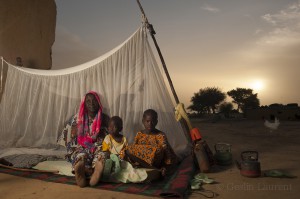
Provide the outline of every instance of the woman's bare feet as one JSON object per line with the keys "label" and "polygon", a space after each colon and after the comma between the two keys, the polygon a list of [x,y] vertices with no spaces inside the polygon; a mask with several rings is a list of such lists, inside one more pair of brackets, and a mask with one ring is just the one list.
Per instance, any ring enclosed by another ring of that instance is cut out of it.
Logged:
{"label": "woman's bare feet", "polygon": [[100,180],[101,178],[104,167],[104,158],[103,160],[100,156],[96,162],[95,161],[95,166],[94,171],[91,177],[90,182],[89,181],[90,186],[96,186]]}
{"label": "woman's bare feet", "polygon": [[75,176],[76,182],[78,186],[83,187],[87,186],[87,183],[85,173],[85,167],[84,158],[82,157],[80,157],[75,164],[74,171],[75,169]]}

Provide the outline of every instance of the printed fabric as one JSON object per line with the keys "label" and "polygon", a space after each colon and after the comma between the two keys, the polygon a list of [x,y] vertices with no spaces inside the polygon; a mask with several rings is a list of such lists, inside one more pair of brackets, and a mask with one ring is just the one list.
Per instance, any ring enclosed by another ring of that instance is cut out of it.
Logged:
{"label": "printed fabric", "polygon": [[165,134],[161,132],[160,133],[152,134],[147,134],[140,132],[139,131],[135,137],[135,140],[133,144],[125,148],[127,149],[129,153],[142,160],[149,164],[151,166],[153,166],[157,168],[161,168],[164,165],[168,165],[175,164],[177,163],[177,159],[176,155],[171,147],[168,142]]}

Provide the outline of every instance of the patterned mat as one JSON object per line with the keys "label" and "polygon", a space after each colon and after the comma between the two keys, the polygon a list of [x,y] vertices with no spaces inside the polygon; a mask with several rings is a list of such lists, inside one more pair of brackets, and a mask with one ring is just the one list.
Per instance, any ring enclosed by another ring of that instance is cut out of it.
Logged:
{"label": "patterned mat", "polygon": [[[173,175],[166,178],[162,181],[156,182],[149,184],[133,184],[111,183],[100,183],[92,188],[102,189],[121,192],[151,196],[162,197],[171,197],[182,198],[186,193],[189,189],[189,182],[193,177],[195,170],[193,159],[191,155],[183,160],[176,170]],[[49,173],[38,173],[26,171],[18,171],[6,168],[0,168],[0,172],[17,176],[25,177],[29,178],[42,180],[50,182],[60,183],[72,185],[77,185],[74,177],[55,174]]]}

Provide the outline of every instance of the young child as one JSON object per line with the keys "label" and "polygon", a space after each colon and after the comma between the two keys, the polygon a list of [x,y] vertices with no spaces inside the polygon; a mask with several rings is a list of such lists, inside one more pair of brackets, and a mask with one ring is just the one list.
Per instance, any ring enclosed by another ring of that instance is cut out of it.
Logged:
{"label": "young child", "polygon": [[18,66],[23,67],[22,58],[20,57],[16,57],[16,66]]}
{"label": "young child", "polygon": [[157,112],[152,109],[148,109],[143,113],[143,117],[142,122],[145,128],[136,134],[135,139],[133,144],[126,147],[125,153],[123,158],[128,161],[135,165],[138,165],[145,168],[153,168],[160,169],[163,176],[166,174],[167,170],[172,168],[173,166],[177,164],[178,160],[176,155],[171,147],[168,142],[166,135],[161,131],[155,128],[158,122],[158,117]]}
{"label": "young child", "polygon": [[127,146],[127,142],[126,137],[121,134],[121,132],[123,128],[123,123],[121,118],[117,116],[113,116],[110,120],[108,126],[108,130],[109,134],[105,137],[103,142],[102,145],[102,151],[106,151],[116,155],[119,156],[121,151],[121,150]]}
{"label": "young child", "polygon": [[[127,142],[126,137],[121,134],[120,134],[123,128],[123,123],[121,118],[117,116],[113,116],[109,121],[108,126],[108,135],[106,135],[102,143],[102,154],[98,161],[95,162],[95,170],[92,176],[91,175],[90,184],[91,186],[95,186],[101,179],[104,175],[105,178],[109,178],[106,175],[105,171],[105,167],[107,159],[112,159],[117,162],[119,162],[119,155],[121,151],[122,150],[127,146]],[[114,166],[120,170],[120,164]],[[117,156],[114,156],[109,154],[113,154]]]}

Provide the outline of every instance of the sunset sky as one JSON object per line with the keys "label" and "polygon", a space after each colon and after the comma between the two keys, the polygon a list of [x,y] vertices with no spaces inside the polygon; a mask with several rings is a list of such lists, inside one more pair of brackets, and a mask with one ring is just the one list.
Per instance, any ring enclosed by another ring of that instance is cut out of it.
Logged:
{"label": "sunset sky", "polygon": [[[300,0],[160,0],[140,0],[143,6],[149,21],[153,24],[157,33],[156,37],[162,52],[179,98],[186,106],[190,105],[190,98],[202,88],[217,86],[224,92],[240,87],[245,88],[252,88],[257,93],[262,105],[268,105],[272,103],[300,103]],[[56,0],[57,12],[56,40],[53,47],[53,69],[63,68],[79,65],[97,57],[114,48],[130,36],[141,24],[141,13],[135,0]],[[232,101],[228,96],[227,101]]]}

